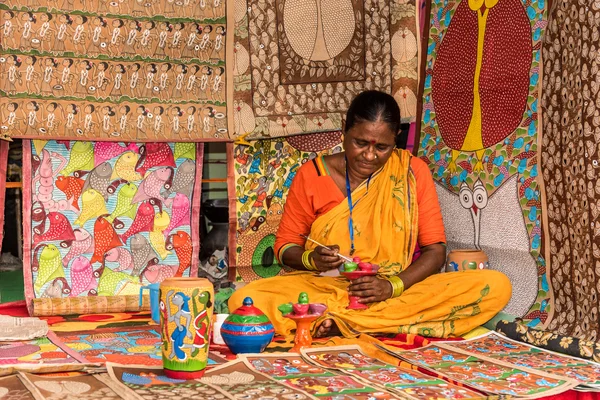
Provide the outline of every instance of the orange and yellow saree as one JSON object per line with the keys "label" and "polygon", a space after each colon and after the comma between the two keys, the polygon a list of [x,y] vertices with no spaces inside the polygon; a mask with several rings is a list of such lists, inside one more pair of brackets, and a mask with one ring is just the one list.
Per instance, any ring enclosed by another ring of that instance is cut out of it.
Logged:
{"label": "orange and yellow saree", "polygon": [[[433,337],[460,336],[488,321],[506,305],[511,295],[510,282],[502,273],[488,270],[436,274],[412,286],[399,297],[373,304],[366,310],[348,310],[347,280],[343,277],[320,276],[311,272],[298,272],[252,282],[234,293],[229,302],[230,310],[238,308],[246,296],[252,297],[255,305],[268,315],[278,333],[287,335],[294,327],[293,321],[283,318],[277,309],[280,304],[296,301],[300,292],[307,292],[311,302],[324,303],[329,307],[327,313],[322,319],[333,319],[345,337],[355,337],[362,333],[410,333]],[[426,227],[434,221],[442,222],[431,176],[422,162],[413,158],[409,152],[398,149],[390,158],[383,168],[371,178],[368,189],[365,182],[353,191],[352,198],[360,199],[353,211],[356,253],[362,260],[380,265],[380,274],[397,274],[410,266],[417,241],[423,246],[445,241],[441,227]],[[340,254],[349,254],[350,244],[348,225],[349,208],[344,196],[327,175],[327,169],[323,159],[316,159],[314,165],[306,164],[300,169],[290,191],[276,245],[276,251],[281,261],[281,255],[289,246],[298,245],[298,233],[306,234],[322,243],[340,245]],[[314,243],[303,243],[306,249],[315,248]],[[435,205],[422,200],[433,196]],[[429,235],[422,235],[418,229],[426,230]],[[287,238],[288,243],[282,243],[281,238]]]}

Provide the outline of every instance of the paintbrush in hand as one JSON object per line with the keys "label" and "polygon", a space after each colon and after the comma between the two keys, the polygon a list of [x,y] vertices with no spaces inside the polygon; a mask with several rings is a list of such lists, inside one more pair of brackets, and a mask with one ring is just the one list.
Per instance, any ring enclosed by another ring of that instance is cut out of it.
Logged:
{"label": "paintbrush in hand", "polygon": [[[322,244],[314,240],[307,236],[300,234],[299,236],[311,242],[328,250],[333,251],[335,251],[329,247]],[[338,253],[337,256],[348,262],[352,262],[354,261],[350,258],[342,255]]]}

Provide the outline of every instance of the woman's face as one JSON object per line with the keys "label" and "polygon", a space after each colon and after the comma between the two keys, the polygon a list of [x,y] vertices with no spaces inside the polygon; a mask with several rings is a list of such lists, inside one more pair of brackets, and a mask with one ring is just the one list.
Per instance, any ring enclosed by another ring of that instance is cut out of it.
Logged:
{"label": "woman's face", "polygon": [[68,113],[72,113],[74,111],[74,107],[72,105],[68,105],[67,107],[67,111]]}
{"label": "woman's face", "polygon": [[98,68],[103,71],[107,68],[106,67],[105,64],[101,63],[99,65],[98,63]]}
{"label": "woman's face", "polygon": [[103,115],[108,115],[109,111],[109,108],[107,107],[103,107],[102,111]]}
{"label": "woman's face", "polygon": [[83,24],[83,18],[80,16],[76,16],[75,18],[75,22],[78,24]]}
{"label": "woman's face", "polygon": [[69,61],[65,59],[66,60],[63,60],[62,64],[64,67],[68,67],[69,65]]}
{"label": "woman's face", "polygon": [[119,21],[117,20],[113,20],[112,25],[114,28],[118,28],[119,26]]}
{"label": "woman's face", "polygon": [[5,12],[3,16],[5,20],[10,20],[12,18],[10,13],[6,12]]}
{"label": "woman's face", "polygon": [[195,111],[194,108],[190,107],[186,110],[189,115],[192,115],[194,112]]}
{"label": "woman's face", "polygon": [[52,112],[54,111],[56,107],[52,104],[49,104],[46,109],[47,109],[48,112]]}
{"label": "woman's face", "polygon": [[82,60],[79,64],[80,68],[82,69],[86,69],[88,65],[87,62],[83,61]]}
{"label": "woman's face", "polygon": [[129,26],[129,27],[133,29],[137,27],[137,23],[134,21],[130,21]]}
{"label": "woman's face", "polygon": [[153,71],[153,67],[150,65],[147,66],[147,71],[150,73],[154,72]]}
{"label": "woman's face", "polygon": [[47,66],[51,66],[53,64],[53,60],[49,58],[48,57],[45,61],[45,65]]}
{"label": "woman's face", "polygon": [[345,132],[344,139],[344,146],[348,163],[348,167],[357,177],[367,178],[383,166],[389,158],[395,145],[395,140],[396,134],[392,131],[387,123],[382,121],[372,122],[365,121],[356,124],[349,130]]}
{"label": "woman's face", "polygon": [[49,18],[47,14],[42,14],[41,16],[41,20],[45,22],[49,20]]}
{"label": "woman's face", "polygon": [[22,14],[21,17],[22,21],[29,21],[30,19],[29,15],[26,13]]}
{"label": "woman's face", "polygon": [[143,107],[142,107],[138,107],[137,112],[137,113],[141,115],[142,113],[143,115],[144,109]]}
{"label": "woman's face", "polygon": [[59,17],[59,21],[62,23],[65,23],[67,20],[66,16],[62,15]]}
{"label": "woman's face", "polygon": [[15,105],[12,103],[11,102],[8,106],[8,110],[11,112],[15,111]]}
{"label": "woman's face", "polygon": [[127,109],[125,107],[121,107],[119,110],[119,111],[121,115],[125,115],[127,113]]}
{"label": "woman's face", "polygon": [[34,110],[35,107],[33,103],[29,102],[27,105],[27,109],[30,110]]}
{"label": "woman's face", "polygon": [[183,71],[183,66],[179,65],[177,67],[177,72],[180,73]]}
{"label": "woman's face", "polygon": [[180,111],[179,110],[178,108],[174,108],[171,110],[171,114],[174,116],[178,116]]}
{"label": "woman's face", "polygon": [[102,21],[98,18],[94,19],[94,25],[96,26],[100,26],[101,22]]}
{"label": "woman's face", "polygon": [[156,115],[160,115],[160,109],[159,107],[155,107],[153,110],[153,113]]}
{"label": "woman's face", "polygon": [[163,64],[162,66],[161,64],[161,71],[165,72],[165,70],[166,72],[169,68],[167,64]]}
{"label": "woman's face", "polygon": [[152,22],[146,22],[145,27],[145,29],[152,29]]}
{"label": "woman's face", "polygon": [[92,113],[92,109],[91,106],[88,105],[87,107],[86,105],[85,112],[88,114]]}

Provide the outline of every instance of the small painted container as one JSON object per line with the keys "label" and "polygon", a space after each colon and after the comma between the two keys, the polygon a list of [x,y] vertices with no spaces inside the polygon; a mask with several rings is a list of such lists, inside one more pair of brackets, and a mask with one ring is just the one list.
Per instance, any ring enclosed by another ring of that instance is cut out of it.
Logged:
{"label": "small painted container", "polygon": [[163,367],[166,375],[171,378],[189,380],[202,377],[208,362],[210,334],[213,310],[214,292],[212,283],[206,279],[198,278],[167,278],[160,285],[160,311]]}
{"label": "small painted container", "polygon": [[234,311],[225,321],[221,327],[221,336],[233,354],[246,353],[261,353],[273,339],[275,331],[273,325],[264,313],[253,305],[253,301],[250,297],[246,297],[243,302],[243,306]]}
{"label": "small painted container", "polygon": [[446,268],[446,272],[466,271],[470,270],[487,269],[489,268],[488,256],[481,250],[469,249],[460,249],[458,250],[454,250],[449,253],[447,257]]}

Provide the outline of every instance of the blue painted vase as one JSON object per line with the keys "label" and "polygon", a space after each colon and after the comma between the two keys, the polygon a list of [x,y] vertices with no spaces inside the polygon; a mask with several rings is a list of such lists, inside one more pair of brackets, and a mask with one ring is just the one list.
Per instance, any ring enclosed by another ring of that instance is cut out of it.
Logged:
{"label": "blue painted vase", "polygon": [[226,319],[221,328],[221,336],[233,354],[246,353],[258,353],[263,352],[274,336],[275,331],[273,325],[264,313],[253,305],[253,301],[250,297],[246,297],[243,302],[243,306],[239,308]]}

